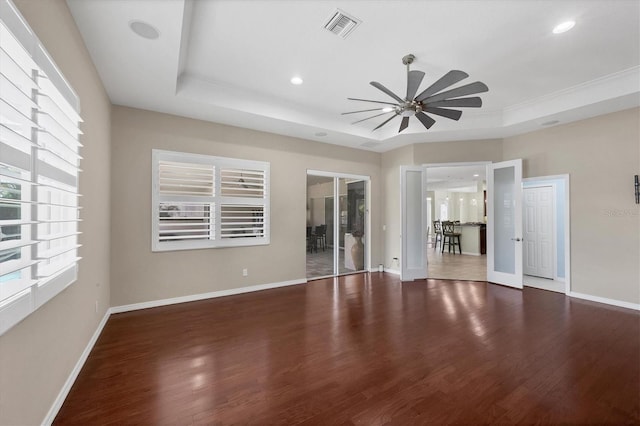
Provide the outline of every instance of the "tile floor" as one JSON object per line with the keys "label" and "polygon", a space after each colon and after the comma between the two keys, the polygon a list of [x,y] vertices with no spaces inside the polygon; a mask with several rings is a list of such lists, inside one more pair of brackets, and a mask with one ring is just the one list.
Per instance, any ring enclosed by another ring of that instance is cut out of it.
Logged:
{"label": "tile floor", "polygon": [[487,277],[486,264],[487,260],[485,255],[478,256],[454,254],[446,252],[442,253],[431,246],[427,247],[428,273],[429,278],[450,279],[480,281],[486,281]]}
{"label": "tile floor", "polygon": [[[428,246],[427,250],[429,270],[429,278],[452,279],[482,281],[486,281],[486,256],[475,256],[443,253]],[[307,252],[306,261],[307,269],[307,278],[315,278],[333,275],[333,252],[331,248],[324,251],[320,250],[312,253]],[[351,272],[346,270],[341,270],[340,273]],[[340,256],[341,262],[343,262],[342,251]]]}
{"label": "tile floor", "polygon": [[[486,255],[476,256],[455,254],[446,252],[442,253],[438,250],[434,250],[431,245],[427,248],[428,268],[428,274],[430,278],[478,281],[486,281],[487,276],[486,267]],[[333,250],[328,248],[324,251],[320,250],[312,253],[307,252],[307,278],[315,278],[333,275]],[[564,292],[564,283],[524,275],[524,285],[559,292]],[[340,261],[343,262],[343,252],[340,252]],[[340,270],[341,274],[352,271]]]}

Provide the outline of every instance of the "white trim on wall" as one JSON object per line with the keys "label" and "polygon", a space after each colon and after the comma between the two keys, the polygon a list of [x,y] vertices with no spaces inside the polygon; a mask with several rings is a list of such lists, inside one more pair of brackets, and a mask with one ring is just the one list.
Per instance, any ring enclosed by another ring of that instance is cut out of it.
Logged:
{"label": "white trim on wall", "polygon": [[98,325],[95,331],[75,365],[53,403],[41,424],[48,426],[52,424],[55,419],[67,396],[84,365],[87,359],[107,322],[111,314],[111,308],[106,311],[104,316]]}
{"label": "white trim on wall", "polygon": [[113,307],[111,309],[111,313],[119,313],[137,310],[176,304],[202,300],[246,293],[282,287],[307,283],[307,278],[293,280],[243,287],[204,293],[157,300]]}
{"label": "white trim on wall", "polygon": [[635,310],[640,311],[640,304],[636,304],[628,302],[621,301],[613,299],[590,295],[581,293],[574,292],[570,292],[568,295],[573,298],[575,298],[606,304],[620,307]]}

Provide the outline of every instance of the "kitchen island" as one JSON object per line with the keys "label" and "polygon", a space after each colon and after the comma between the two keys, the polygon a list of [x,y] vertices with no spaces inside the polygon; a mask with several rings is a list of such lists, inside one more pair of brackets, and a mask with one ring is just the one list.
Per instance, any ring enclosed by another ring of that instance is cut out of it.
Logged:
{"label": "kitchen island", "polygon": [[485,254],[486,254],[486,224],[482,223],[475,223],[463,223],[459,225],[460,233],[460,241],[462,254],[479,256]]}

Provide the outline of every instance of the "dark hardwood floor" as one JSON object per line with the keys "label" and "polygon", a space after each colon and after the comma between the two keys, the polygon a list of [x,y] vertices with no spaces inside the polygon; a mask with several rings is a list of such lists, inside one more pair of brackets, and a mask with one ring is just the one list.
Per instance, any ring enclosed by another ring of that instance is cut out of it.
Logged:
{"label": "dark hardwood floor", "polygon": [[108,322],[54,423],[90,425],[135,424],[377,425],[456,424],[640,424],[640,313],[568,298],[561,294],[526,288],[522,291],[480,282],[462,282],[433,280],[403,283],[390,274],[371,273],[317,281],[291,287],[113,315]]}

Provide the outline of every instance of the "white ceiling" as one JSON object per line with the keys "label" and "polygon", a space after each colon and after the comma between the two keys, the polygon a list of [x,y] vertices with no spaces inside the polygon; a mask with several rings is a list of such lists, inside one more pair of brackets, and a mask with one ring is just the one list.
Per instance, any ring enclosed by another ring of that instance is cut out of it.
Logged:
{"label": "white ceiling", "polygon": [[[488,0],[370,1],[288,0],[66,0],[113,103],[319,141],[382,152],[408,143],[502,137],[538,129],[544,123],[554,120],[563,123],[640,105],[640,1],[636,0]],[[355,125],[349,124],[361,116],[339,114],[343,112],[371,108],[370,104],[348,101],[346,97],[392,100],[368,84],[375,79],[400,95],[406,91],[406,70],[400,59],[410,52],[418,57],[411,68],[426,72],[422,90],[451,69],[463,70],[471,76],[459,85],[479,80],[487,84],[490,92],[482,94],[483,108],[465,109],[459,122],[435,116],[437,123],[428,131],[413,117],[409,128],[398,136],[399,118],[376,132],[371,131],[385,116]],[[363,21],[345,40],[322,28],[337,7]],[[133,20],[143,20],[158,29],[161,37],[153,41],[134,34],[127,25]],[[552,35],[553,26],[570,18],[576,21],[576,27],[565,34]],[[293,75],[301,76],[305,83],[297,87],[288,82]]]}
{"label": "white ceiling", "polygon": [[431,191],[438,190],[457,192],[478,192],[482,190],[486,177],[486,164],[479,164],[451,166],[439,166],[427,167],[427,190]]}

